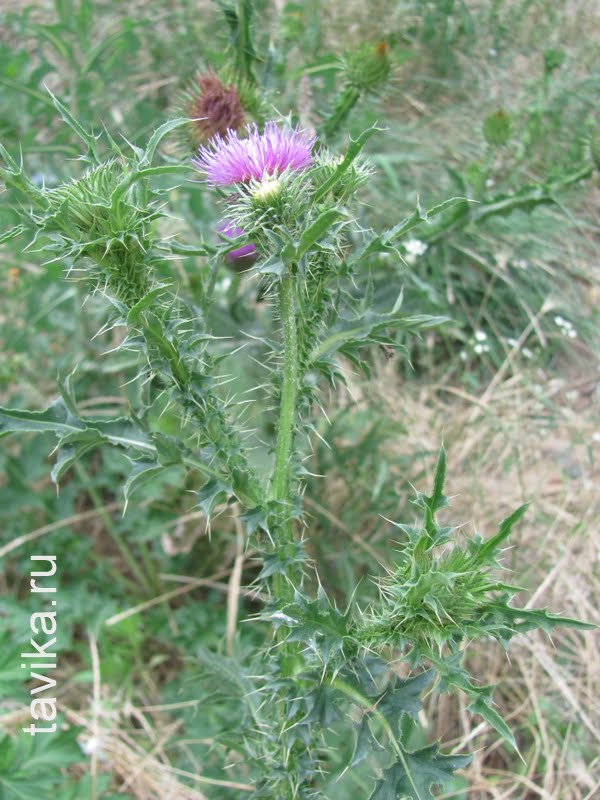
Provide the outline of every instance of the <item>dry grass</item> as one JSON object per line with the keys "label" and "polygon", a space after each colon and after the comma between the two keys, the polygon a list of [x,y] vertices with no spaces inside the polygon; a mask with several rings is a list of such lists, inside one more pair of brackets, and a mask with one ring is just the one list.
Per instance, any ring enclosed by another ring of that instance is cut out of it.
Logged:
{"label": "dry grass", "polygon": [[[448,450],[448,491],[452,496],[451,520],[463,520],[466,532],[473,534],[473,526],[488,536],[502,517],[526,500],[532,503],[515,536],[504,561],[515,571],[515,582],[528,589],[527,604],[600,624],[600,533],[595,522],[600,512],[600,430],[598,408],[600,401],[600,374],[592,363],[585,374],[551,378],[542,373],[515,372],[509,380],[495,381],[476,397],[449,385],[399,385],[394,366],[381,363],[378,378],[367,386],[352,386],[353,393],[366,400],[386,403],[390,417],[401,419],[409,432],[391,445],[402,455],[425,451],[435,453],[442,440]],[[452,740],[458,750],[472,752],[475,757],[469,773],[472,800],[503,799],[589,800],[600,795],[600,655],[596,632],[582,633],[558,629],[551,639],[541,634],[518,637],[507,656],[494,643],[478,645],[470,657],[474,673],[500,685],[495,699],[521,741],[523,764],[501,746],[496,735],[456,706],[456,698],[433,696],[426,713],[432,735]],[[433,474],[433,456],[428,471]]]}

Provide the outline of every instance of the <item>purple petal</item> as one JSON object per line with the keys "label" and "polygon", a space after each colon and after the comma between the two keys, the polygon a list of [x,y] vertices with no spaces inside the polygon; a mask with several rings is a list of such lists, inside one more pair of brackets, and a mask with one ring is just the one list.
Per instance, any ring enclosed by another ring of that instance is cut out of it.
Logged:
{"label": "purple petal", "polygon": [[235,131],[229,131],[227,137],[215,136],[207,147],[200,147],[198,156],[193,163],[206,177],[207,182],[212,185],[226,186],[236,183],[244,183],[252,179],[260,180],[275,173],[280,173],[286,170],[295,171],[305,169],[312,164],[312,150],[316,137],[298,128],[293,130],[280,128],[272,121],[265,124],[264,132],[260,134],[256,125],[247,127],[248,137],[241,140]]}

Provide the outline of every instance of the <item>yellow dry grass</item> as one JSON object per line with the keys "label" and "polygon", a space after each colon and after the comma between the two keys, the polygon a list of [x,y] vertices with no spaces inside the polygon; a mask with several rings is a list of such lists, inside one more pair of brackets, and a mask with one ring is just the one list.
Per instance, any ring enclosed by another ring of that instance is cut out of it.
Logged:
{"label": "yellow dry grass", "polygon": [[[600,509],[600,373],[593,362],[584,374],[559,377],[517,370],[505,381],[493,381],[476,396],[450,385],[400,385],[394,365],[381,363],[376,380],[350,387],[360,402],[385,403],[389,415],[405,424],[407,436],[396,438],[391,446],[401,455],[430,451],[434,455],[442,440],[448,452],[447,492],[452,498],[449,520],[463,522],[466,533],[490,534],[502,517],[527,500],[532,506],[512,539],[512,548],[505,556],[505,564],[514,571],[514,582],[528,588],[522,599],[531,607],[547,607],[553,612],[600,624],[600,532],[596,523]],[[474,673],[484,681],[500,685],[495,696],[501,711],[523,744],[522,762],[502,746],[488,726],[465,712],[466,702],[457,707],[456,696],[432,696],[425,716],[432,736],[452,741],[457,750],[475,755],[469,774],[471,800],[505,799],[590,800],[600,795],[600,643],[595,631],[584,633],[557,629],[550,638],[540,633],[518,637],[506,655],[496,643],[479,643],[469,656]],[[420,475],[401,476],[423,487]],[[428,469],[433,474],[435,454]]]}

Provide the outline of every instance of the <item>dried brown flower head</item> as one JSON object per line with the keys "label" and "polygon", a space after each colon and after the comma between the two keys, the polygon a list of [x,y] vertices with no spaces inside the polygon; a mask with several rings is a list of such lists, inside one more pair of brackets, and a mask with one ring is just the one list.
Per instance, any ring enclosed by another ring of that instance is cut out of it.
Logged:
{"label": "dried brown flower head", "polygon": [[224,85],[217,75],[211,72],[197,74],[193,86],[185,93],[185,113],[192,121],[189,127],[195,145],[198,146],[218,134],[224,136],[229,129],[238,130],[246,120],[246,115],[237,88],[233,85]]}

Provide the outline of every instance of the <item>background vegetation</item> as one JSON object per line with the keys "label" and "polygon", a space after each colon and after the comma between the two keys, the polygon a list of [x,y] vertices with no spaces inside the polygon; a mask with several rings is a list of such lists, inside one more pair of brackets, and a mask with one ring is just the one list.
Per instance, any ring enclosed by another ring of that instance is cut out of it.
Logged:
{"label": "background vegetation", "polygon": [[[597,132],[600,95],[600,11],[594,1],[497,0],[493,2],[309,0],[301,3],[255,3],[254,41],[271,106],[315,128],[339,88],[339,58],[361,44],[386,42],[394,71],[382,96],[360,99],[346,123],[352,136],[376,121],[383,129],[366,147],[376,173],[363,191],[364,224],[393,225],[420,204],[426,209],[454,194],[478,201],[453,219],[417,229],[420,247],[406,247],[404,267],[382,258],[372,265],[373,289],[385,309],[402,288],[407,310],[448,316],[451,322],[407,344],[409,361],[380,350],[366,377],[346,365],[347,388],[332,389],[306,469],[316,476],[308,482],[308,546],[330,591],[343,600],[357,579],[389,563],[395,536],[388,519],[412,519],[411,486],[428,487],[439,443],[444,440],[451,469],[447,490],[468,531],[485,530],[519,503],[534,500],[516,539],[521,553],[517,582],[533,593],[530,604],[598,622],[600,540],[597,528],[600,431],[598,420],[599,183],[591,169],[590,144]],[[265,629],[244,621],[258,609],[251,585],[258,568],[225,506],[210,525],[176,469],[141,488],[128,510],[120,488],[128,464],[118,452],[93,452],[62,478],[59,493],[50,479],[52,440],[36,437],[2,442],[1,472],[0,720],[9,734],[29,721],[18,656],[29,625],[29,556],[41,550],[58,554],[60,565],[60,694],[63,728],[60,738],[17,749],[9,737],[0,742],[0,798],[126,798],[234,798],[245,793],[222,773],[214,737],[226,722],[235,727],[236,701],[224,675],[218,708],[208,702],[216,689],[197,678],[207,651],[242,653]],[[199,68],[223,66],[229,58],[228,2],[61,0],[28,4],[4,0],[0,33],[0,142],[48,187],[81,172],[79,144],[57,113],[47,89],[62,99],[85,126],[142,145],[156,126],[177,114],[181,95]],[[446,797],[592,800],[600,791],[600,659],[594,635],[559,631],[550,642],[540,635],[516,640],[509,658],[495,646],[477,650],[478,672],[496,680],[524,759],[507,750],[484,722],[474,727],[446,696],[432,695],[423,720],[430,732],[476,758]],[[114,331],[95,337],[104,320],[105,302],[96,297],[83,313],[79,286],[63,281],[63,263],[45,263],[18,238],[1,251],[0,404],[41,409],[56,395],[56,381],[80,362],[76,378],[82,409],[95,416],[116,414],[139,387],[127,382],[132,364],[105,362],[102,355],[116,343]],[[251,284],[222,269],[213,325],[223,336],[262,330],[266,308]],[[186,179],[172,195],[168,231],[186,241],[212,237],[218,213],[202,184]],[[169,275],[193,296],[204,259],[185,256],[169,262]],[[261,372],[242,356],[229,367],[241,393]],[[0,193],[1,232],[17,223],[11,194]],[[362,786],[331,786],[331,797],[367,796],[370,775]],[[166,156],[182,159],[186,144],[172,137]],[[365,580],[359,590],[367,600],[372,589]],[[343,148],[345,125],[334,141]]]}

